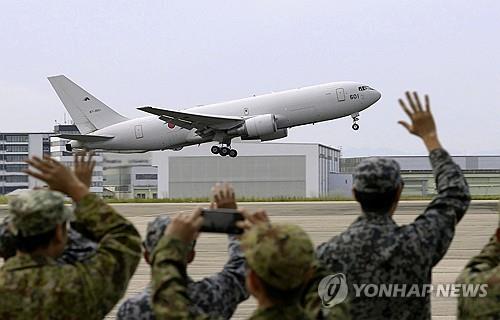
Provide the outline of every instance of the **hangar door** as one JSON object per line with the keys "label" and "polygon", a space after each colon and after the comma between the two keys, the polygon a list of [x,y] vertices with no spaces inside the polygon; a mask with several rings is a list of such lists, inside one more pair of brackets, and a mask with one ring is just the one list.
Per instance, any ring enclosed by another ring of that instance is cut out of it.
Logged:
{"label": "hangar door", "polygon": [[169,197],[174,198],[201,197],[208,197],[212,186],[218,182],[229,182],[234,186],[238,196],[266,198],[275,197],[306,197],[306,160],[304,154],[294,156],[240,156],[236,158],[227,158],[210,156],[194,157],[169,157]]}

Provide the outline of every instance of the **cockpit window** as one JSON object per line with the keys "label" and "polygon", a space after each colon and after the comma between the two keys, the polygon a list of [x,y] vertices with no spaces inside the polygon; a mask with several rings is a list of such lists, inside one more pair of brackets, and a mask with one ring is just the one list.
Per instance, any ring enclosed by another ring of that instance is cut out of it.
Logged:
{"label": "cockpit window", "polygon": [[374,90],[374,89],[368,86],[359,86],[358,89],[358,91],[373,90]]}

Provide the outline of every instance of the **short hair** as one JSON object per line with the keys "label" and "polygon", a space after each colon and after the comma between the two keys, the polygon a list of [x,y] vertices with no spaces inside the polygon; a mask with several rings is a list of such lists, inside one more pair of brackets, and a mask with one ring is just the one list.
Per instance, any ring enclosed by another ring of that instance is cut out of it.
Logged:
{"label": "short hair", "polygon": [[390,210],[397,196],[398,192],[398,188],[396,189],[392,189],[388,191],[381,193],[372,193],[360,192],[354,189],[354,194],[355,198],[360,204],[364,212],[386,213]]}
{"label": "short hair", "polygon": [[24,236],[18,234],[16,237],[16,246],[18,250],[22,252],[29,253],[35,251],[36,249],[48,247],[51,241],[55,236],[56,232],[56,228],[55,228],[43,233],[31,236],[24,237]]}

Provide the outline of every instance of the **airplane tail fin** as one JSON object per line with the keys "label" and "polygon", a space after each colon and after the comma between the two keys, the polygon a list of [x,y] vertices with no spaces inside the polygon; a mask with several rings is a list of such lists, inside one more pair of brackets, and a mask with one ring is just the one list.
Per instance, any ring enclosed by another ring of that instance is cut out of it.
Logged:
{"label": "airplane tail fin", "polygon": [[63,75],[58,76],[48,77],[48,79],[54,89],[82,135],[84,135],[99,129],[121,122],[129,119],[121,115],[90,94]]}

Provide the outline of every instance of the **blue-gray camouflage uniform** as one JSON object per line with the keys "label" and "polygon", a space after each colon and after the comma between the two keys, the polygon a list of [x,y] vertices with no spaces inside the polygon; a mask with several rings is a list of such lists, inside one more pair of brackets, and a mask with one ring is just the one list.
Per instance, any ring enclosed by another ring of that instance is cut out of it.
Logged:
{"label": "blue-gray camouflage uniform", "polygon": [[[189,306],[191,312],[195,314],[207,314],[217,318],[230,319],[237,307],[239,303],[247,299],[248,295],[245,285],[245,260],[240,247],[240,241],[233,236],[228,236],[228,250],[229,258],[224,266],[222,271],[213,275],[197,281],[187,278],[187,293],[190,300],[194,303]],[[142,292],[124,301],[120,307],[117,314],[117,319],[121,320],[144,319],[144,320],[155,319],[152,306],[151,295],[151,285],[149,285]],[[145,240],[143,244],[147,252],[151,254],[162,236],[170,220],[167,216],[160,216],[148,224]]]}
{"label": "blue-gray camouflage uniform", "polygon": [[[88,259],[94,255],[97,249],[97,243],[87,238],[74,229],[73,228],[69,228],[67,233],[68,239],[67,243],[63,252],[56,260],[59,264],[82,262]],[[10,231],[8,227],[8,215],[4,220],[2,224],[0,224],[0,255],[6,260],[16,254],[15,238]]]}
{"label": "blue-gray camouflage uniform", "polygon": [[[436,149],[431,152],[429,156],[435,176],[438,193],[425,210],[413,223],[403,226],[398,226],[390,214],[364,212],[344,232],[318,247],[317,256],[333,274],[340,272],[346,274],[351,298],[351,316],[355,319],[431,319],[430,296],[427,292],[420,297],[393,298],[353,296],[353,284],[399,284],[416,285],[431,284],[432,269],[444,256],[454,236],[455,227],[467,210],[470,200],[469,190],[465,179],[459,167],[452,160],[448,153],[442,149]],[[400,185],[399,165],[394,161],[371,158],[359,164],[354,176],[354,187],[356,191],[367,192],[387,191]]]}

